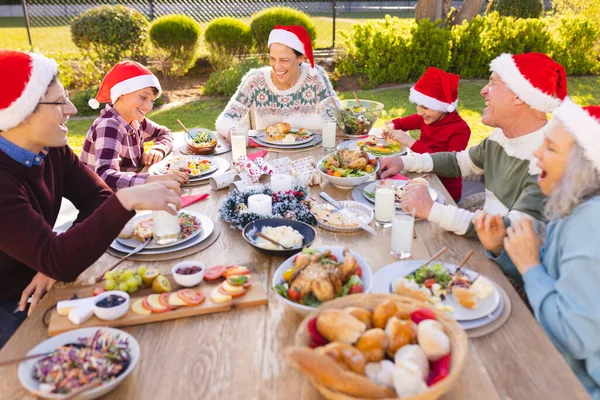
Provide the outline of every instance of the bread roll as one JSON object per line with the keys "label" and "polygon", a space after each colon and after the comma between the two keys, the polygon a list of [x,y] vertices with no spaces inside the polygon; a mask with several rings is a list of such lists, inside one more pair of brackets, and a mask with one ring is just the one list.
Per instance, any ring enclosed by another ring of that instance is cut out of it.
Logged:
{"label": "bread roll", "polygon": [[373,382],[381,386],[384,386],[392,388],[394,387],[393,374],[395,367],[394,363],[389,360],[383,360],[379,362],[373,362],[367,363],[365,370],[366,376]]}
{"label": "bread roll", "polygon": [[394,358],[394,362],[398,364],[403,361],[411,362],[418,366],[422,372],[422,376],[425,381],[429,375],[430,370],[429,367],[429,362],[425,354],[419,345],[414,344],[410,344],[402,347],[397,351]]}
{"label": "bread roll", "polygon": [[415,342],[417,332],[416,325],[412,320],[401,320],[394,316],[389,319],[386,325],[385,332],[388,339],[388,343],[387,354],[392,358],[394,358],[396,351],[405,345],[410,344]]}
{"label": "bread roll", "polygon": [[364,356],[367,362],[377,362],[384,359],[388,340],[385,331],[380,328],[373,328],[365,332],[355,345],[355,346]]}
{"label": "bread roll", "polygon": [[348,371],[343,370],[334,360],[327,356],[318,353],[308,348],[292,347],[285,350],[285,355],[289,362],[307,376],[308,378],[327,386],[332,389],[352,396],[370,399],[381,399],[391,397],[395,397],[395,391],[389,388],[380,386],[370,381],[367,377]]}
{"label": "bread roll", "polygon": [[407,361],[402,361],[396,364],[393,374],[394,387],[399,398],[405,398],[414,396],[422,393],[428,390],[427,384],[421,376],[421,372],[418,366],[411,362]]}
{"label": "bread roll", "polygon": [[153,231],[154,231],[152,218],[148,218],[141,221],[136,224],[133,231],[133,237],[143,243],[145,240],[153,237]]}
{"label": "bread roll", "polygon": [[397,294],[407,296],[427,303],[431,296],[431,292],[426,287],[421,287],[413,280],[405,278],[398,278],[394,284],[394,292]]}
{"label": "bread roll", "polygon": [[335,360],[343,368],[361,375],[365,374],[366,361],[364,355],[356,348],[349,344],[338,342],[333,342],[324,346],[317,348],[318,352],[328,356]]}
{"label": "bread roll", "polygon": [[118,237],[121,238],[130,238],[133,236],[135,225],[132,221],[129,221],[123,228],[121,232],[119,233]]}
{"label": "bread roll", "polygon": [[365,308],[359,307],[350,306],[343,309],[343,310],[356,318],[362,322],[366,325],[367,329],[372,329],[372,315],[371,311]]}
{"label": "bread roll", "polygon": [[444,331],[443,325],[439,321],[433,320],[424,320],[418,324],[417,331],[418,343],[425,354],[430,361],[436,361],[450,353],[451,348],[450,345],[450,340],[448,336]]}
{"label": "bread roll", "polygon": [[327,309],[320,313],[317,319],[317,329],[321,335],[331,342],[339,341],[340,342],[350,344],[354,344],[362,335],[366,330],[366,325],[351,315],[339,309]]}
{"label": "bread roll", "polygon": [[387,323],[389,319],[397,313],[398,309],[396,303],[390,300],[386,300],[381,303],[374,309],[372,318],[373,322],[373,326],[376,328],[385,328]]}

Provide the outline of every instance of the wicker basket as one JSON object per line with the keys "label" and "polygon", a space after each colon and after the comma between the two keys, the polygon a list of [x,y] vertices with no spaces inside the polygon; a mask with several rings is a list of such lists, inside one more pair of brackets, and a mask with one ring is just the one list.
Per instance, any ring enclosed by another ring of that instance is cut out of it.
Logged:
{"label": "wicker basket", "polygon": [[[296,346],[308,346],[311,341],[311,336],[307,327],[309,321],[317,316],[321,311],[331,308],[342,308],[350,306],[363,307],[372,310],[383,301],[389,299],[396,302],[400,310],[410,312],[420,308],[429,308],[434,312],[439,322],[443,324],[451,342],[451,352],[452,356],[450,370],[450,374],[444,379],[429,388],[429,390],[419,395],[408,398],[405,400],[432,400],[437,399],[451,390],[458,379],[467,359],[468,349],[468,338],[462,327],[454,320],[445,313],[417,300],[403,296],[383,294],[359,294],[343,297],[327,302],[306,316],[296,332],[295,341]],[[318,389],[325,398],[332,400],[360,400],[367,399],[352,396],[332,389],[311,379],[312,384]]]}

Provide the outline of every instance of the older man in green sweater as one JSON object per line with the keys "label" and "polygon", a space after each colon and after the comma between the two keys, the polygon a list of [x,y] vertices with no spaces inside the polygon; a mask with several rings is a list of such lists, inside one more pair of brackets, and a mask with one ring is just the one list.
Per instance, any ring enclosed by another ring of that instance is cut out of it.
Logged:
{"label": "older man in green sweater", "polygon": [[[397,158],[387,157],[381,161],[381,178],[395,175],[403,169],[416,172],[433,172],[441,176],[450,177],[478,175],[485,175],[486,197],[484,210],[490,213],[502,215],[506,225],[510,227],[511,221],[526,217],[531,219],[538,230],[543,230],[543,218],[540,207],[544,198],[535,179],[540,172],[534,160],[533,152],[542,142],[547,123],[546,113],[557,107],[567,94],[566,74],[564,68],[544,54],[534,53],[516,55],[504,54],[492,61],[490,81],[480,92],[485,99],[486,107],[483,112],[482,122],[486,125],[497,128],[478,145],[464,151],[429,154],[414,154]],[[408,185],[402,204],[403,209],[414,208],[416,216],[438,224],[443,228],[461,235],[476,236],[472,221],[475,213],[449,205],[433,203],[424,185]]]}

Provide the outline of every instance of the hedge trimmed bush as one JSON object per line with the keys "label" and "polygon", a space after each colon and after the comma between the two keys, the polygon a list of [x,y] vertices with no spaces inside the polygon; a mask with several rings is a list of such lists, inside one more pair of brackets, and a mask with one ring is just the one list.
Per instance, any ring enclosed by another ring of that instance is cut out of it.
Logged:
{"label": "hedge trimmed bush", "polygon": [[551,20],[549,24],[554,35],[553,59],[565,67],[567,74],[572,75],[581,75],[590,73],[600,73],[600,65],[598,61],[600,54],[596,45],[600,36],[600,30],[595,22],[589,20],[582,17],[562,17]]}
{"label": "hedge trimmed bush", "polygon": [[96,56],[104,65],[98,66],[105,72],[116,63],[126,59],[143,60],[147,50],[148,32],[149,23],[146,17],[137,11],[124,6],[107,6],[93,8],[74,18],[71,27],[72,38],[75,45],[81,49],[84,54],[89,53]]}
{"label": "hedge trimmed bush", "polygon": [[429,66],[433,66],[448,71],[450,59],[450,54],[451,34],[450,29],[440,25],[440,21],[432,22],[426,19],[420,21],[412,27],[411,32],[412,38],[409,48],[409,61],[411,64],[409,76],[409,80],[414,81],[418,80]]}
{"label": "hedge trimmed bush", "polygon": [[217,71],[211,74],[203,90],[204,95],[218,96],[220,95],[230,97],[234,95],[242,79],[247,72],[254,68],[259,68],[265,65],[261,61],[256,58],[248,58],[224,71]]}
{"label": "hedge trimmed bush", "polygon": [[240,20],[230,17],[222,17],[211,21],[204,32],[204,36],[210,55],[209,59],[211,64],[215,70],[224,70],[231,66],[235,58],[239,58],[242,55],[247,53],[252,46],[252,36],[250,26]]}
{"label": "hedge trimmed bush", "polygon": [[292,8],[286,7],[273,7],[261,11],[253,15],[250,26],[253,39],[254,49],[257,53],[264,53],[268,52],[268,38],[270,33],[276,25],[299,25],[304,27],[308,33],[314,46],[316,35],[316,29],[308,14]]}
{"label": "hedge trimmed bush", "polygon": [[194,65],[196,58],[196,52],[200,41],[202,30],[199,24],[193,19],[184,15],[166,15],[153,21],[150,27],[150,40],[157,53],[158,68],[164,76],[172,78],[182,76]]}
{"label": "hedge trimmed bush", "polygon": [[503,16],[512,16],[518,18],[538,18],[542,16],[544,9],[543,0],[498,0],[498,2],[496,10]]}

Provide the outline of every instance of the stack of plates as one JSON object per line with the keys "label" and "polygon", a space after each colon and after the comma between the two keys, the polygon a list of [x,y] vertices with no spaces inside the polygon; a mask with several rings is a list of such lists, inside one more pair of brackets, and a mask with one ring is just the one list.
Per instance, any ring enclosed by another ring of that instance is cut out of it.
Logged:
{"label": "stack of plates", "polygon": [[204,156],[198,155],[180,155],[182,156],[169,157],[151,166],[148,171],[152,175],[163,175],[167,173],[167,164],[177,162],[182,158],[192,161],[199,161],[206,160],[210,162],[211,166],[208,170],[202,171],[199,175],[191,176],[189,185],[195,185],[203,183],[208,183],[208,181],[211,177],[222,174],[229,170],[230,164],[228,161],[219,157]]}
{"label": "stack of plates", "polygon": [[[194,216],[201,224],[201,228],[188,237],[167,245],[160,246],[152,241],[141,251],[136,254],[145,255],[170,253],[189,248],[198,244],[205,240],[214,230],[214,223],[210,218],[203,214],[189,210],[183,210],[184,213]],[[127,239],[117,238],[111,243],[110,247],[114,250],[126,254],[133,250],[136,247],[142,243],[139,240],[131,238]],[[151,213],[143,213],[135,216],[129,223],[135,224],[151,216]]]}
{"label": "stack of plates", "polygon": [[[447,313],[452,317],[458,321],[463,328],[467,330],[479,328],[489,324],[494,321],[501,315],[504,308],[504,304],[503,297],[499,289],[489,278],[488,281],[492,288],[492,293],[486,298],[479,301],[477,308],[473,309],[462,307],[458,301],[453,295],[446,296],[442,303],[450,306],[454,309],[454,313]],[[382,268],[375,274],[372,289],[372,293],[393,294],[393,284],[397,279],[411,274],[425,262],[425,260],[409,260],[393,263]],[[464,267],[460,269],[473,280],[480,274]],[[456,271],[457,265],[446,263],[436,262],[445,266],[451,272]]]}
{"label": "stack of plates", "polygon": [[[375,198],[370,194],[374,194],[375,188],[379,181],[374,181],[362,184],[354,188],[352,192],[352,198],[358,202],[366,205],[373,209],[374,209]],[[433,201],[441,204],[445,204],[445,200],[443,195],[434,188],[428,187],[429,193]],[[403,186],[409,182],[405,180],[397,180],[397,186]],[[400,208],[400,202],[395,203],[396,208]]]}
{"label": "stack of plates", "polygon": [[286,143],[281,140],[277,141],[270,141],[266,139],[266,133],[263,131],[258,131],[253,138],[258,145],[270,148],[281,149],[296,149],[307,148],[315,146],[322,142],[322,135],[310,132],[308,133],[310,136],[302,140],[291,143]]}

